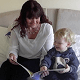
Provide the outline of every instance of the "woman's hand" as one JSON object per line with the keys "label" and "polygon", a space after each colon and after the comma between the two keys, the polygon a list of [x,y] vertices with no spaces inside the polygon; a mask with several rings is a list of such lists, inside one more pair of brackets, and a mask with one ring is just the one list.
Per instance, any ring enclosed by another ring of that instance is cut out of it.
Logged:
{"label": "woman's hand", "polygon": [[45,76],[49,75],[49,71],[47,71],[47,67],[46,66],[42,66],[40,69],[40,71],[44,71],[41,76],[41,78],[45,77]]}
{"label": "woman's hand", "polygon": [[9,60],[12,64],[16,65],[18,64],[13,61],[17,61],[16,56],[12,53],[10,53],[9,56]]}

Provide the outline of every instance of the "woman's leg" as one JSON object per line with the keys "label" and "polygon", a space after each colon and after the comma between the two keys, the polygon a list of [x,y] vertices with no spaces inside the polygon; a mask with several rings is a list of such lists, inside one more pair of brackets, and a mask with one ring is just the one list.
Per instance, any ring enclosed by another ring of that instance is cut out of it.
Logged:
{"label": "woman's leg", "polygon": [[10,80],[10,78],[12,74],[11,75],[12,70],[11,66],[12,68],[12,64],[8,61],[10,60],[6,60],[2,65],[0,69],[0,80]]}
{"label": "woman's leg", "polygon": [[[18,65],[14,65],[9,62],[9,60],[8,60],[4,62],[1,67],[0,72],[0,80],[27,80],[27,77],[29,77],[29,73],[28,75],[27,71],[25,71],[22,67]],[[26,67],[33,72],[35,72],[39,71],[40,67],[39,69],[39,64],[40,60],[38,59],[28,59],[20,57],[18,58],[18,62],[25,66]]]}
{"label": "woman's leg", "polygon": [[[40,59],[27,59],[19,56],[18,58],[18,62],[25,66],[27,68],[34,73],[38,71],[39,71],[40,68],[39,67]],[[15,72],[16,76],[13,80],[28,80],[26,79],[30,76],[29,75],[26,70],[25,70],[20,66],[19,65],[16,69],[16,74]]]}

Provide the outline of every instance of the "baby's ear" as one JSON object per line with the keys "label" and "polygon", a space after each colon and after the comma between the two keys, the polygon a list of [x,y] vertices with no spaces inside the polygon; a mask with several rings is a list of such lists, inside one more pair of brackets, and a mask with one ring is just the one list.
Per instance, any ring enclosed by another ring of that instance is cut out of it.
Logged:
{"label": "baby's ear", "polygon": [[67,44],[67,47],[70,47],[71,45],[71,43],[69,41]]}

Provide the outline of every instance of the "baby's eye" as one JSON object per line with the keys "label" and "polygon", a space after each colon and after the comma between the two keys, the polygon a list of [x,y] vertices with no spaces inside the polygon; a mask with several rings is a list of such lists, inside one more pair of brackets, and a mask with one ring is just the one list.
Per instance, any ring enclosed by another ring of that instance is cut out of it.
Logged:
{"label": "baby's eye", "polygon": [[56,43],[56,41],[53,42]]}
{"label": "baby's eye", "polygon": [[57,44],[61,44],[63,43],[59,43]]}
{"label": "baby's eye", "polygon": [[56,42],[55,40],[54,42]]}

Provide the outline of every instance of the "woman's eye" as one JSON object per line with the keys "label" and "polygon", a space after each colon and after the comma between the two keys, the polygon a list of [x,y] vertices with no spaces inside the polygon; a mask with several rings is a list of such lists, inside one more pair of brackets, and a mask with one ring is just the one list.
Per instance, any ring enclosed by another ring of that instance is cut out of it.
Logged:
{"label": "woman's eye", "polygon": [[37,19],[41,18],[39,17],[35,18]]}

